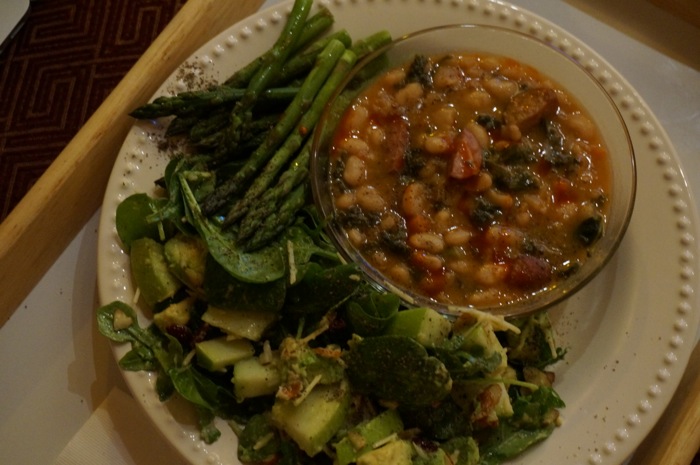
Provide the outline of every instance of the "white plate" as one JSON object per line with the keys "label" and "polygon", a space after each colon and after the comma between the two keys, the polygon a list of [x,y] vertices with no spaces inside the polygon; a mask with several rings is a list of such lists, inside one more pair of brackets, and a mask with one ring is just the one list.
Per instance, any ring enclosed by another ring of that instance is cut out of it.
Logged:
{"label": "white plate", "polygon": [[[336,27],[344,27],[356,38],[381,29],[389,29],[394,36],[435,25],[470,22],[497,25],[528,33],[573,56],[603,84],[618,106],[628,126],[637,157],[638,187],[636,206],[629,230],[615,258],[593,282],[553,313],[561,343],[570,349],[565,362],[557,366],[557,389],[568,405],[563,411],[563,424],[551,437],[512,463],[529,465],[558,463],[619,465],[633,452],[661,415],[677,387],[694,344],[698,320],[698,220],[674,148],[656,118],[625,79],[589,47],[559,27],[527,11],[499,1],[479,0],[336,0],[319,2],[328,6],[336,17]],[[163,129],[154,123],[134,125],[121,150],[107,187],[100,224],[98,259],[98,281],[101,303],[117,300],[131,302],[134,291],[130,277],[128,258],[117,239],[114,217],[117,204],[134,192],[151,192],[153,181],[161,175],[167,159],[157,151],[155,135]],[[222,79],[269,47],[280,33],[291,4],[287,1],[236,24],[203,47],[162,85],[157,95],[185,90],[195,74],[204,80]],[[196,422],[188,410],[175,402],[159,403],[149,374],[125,372],[124,376],[133,393],[168,440],[193,464],[237,464],[235,435],[222,423],[223,438],[211,446],[198,440]],[[114,346],[115,357],[120,358],[128,347]]]}

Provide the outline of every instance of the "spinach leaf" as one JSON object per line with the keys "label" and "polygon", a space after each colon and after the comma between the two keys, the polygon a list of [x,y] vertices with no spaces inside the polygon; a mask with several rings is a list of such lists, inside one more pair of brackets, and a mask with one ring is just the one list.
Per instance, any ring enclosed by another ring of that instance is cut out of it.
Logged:
{"label": "spinach leaf", "polygon": [[346,307],[346,314],[348,322],[355,333],[363,337],[380,334],[390,322],[392,317],[398,312],[401,303],[400,299],[397,295],[378,291],[368,285],[364,285],[364,290],[347,302]]}
{"label": "spinach leaf", "polygon": [[283,237],[284,242],[290,247],[293,254],[295,265],[299,266],[308,263],[313,257],[317,257],[330,260],[333,263],[340,263],[340,259],[336,250],[325,243],[320,238],[314,239],[313,234],[309,229],[299,224],[289,228],[286,232]]}
{"label": "spinach leaf", "polygon": [[204,290],[209,304],[221,308],[233,308],[243,311],[250,311],[279,312],[284,305],[286,293],[286,284],[284,278],[265,283],[254,283],[244,282],[234,277],[215,260],[209,255],[206,261],[204,280]]}
{"label": "spinach leaf", "polygon": [[243,252],[238,248],[232,235],[227,234],[205,217],[184,175],[181,172],[178,176],[186,208],[186,215],[188,220],[195,228],[207,244],[209,251],[213,258],[233,276],[242,281],[254,283],[264,283],[276,280],[284,276],[286,269],[284,257],[280,245],[275,243],[251,253]]}
{"label": "spinach leaf", "polygon": [[362,281],[355,264],[343,264],[327,268],[313,261],[300,267],[303,278],[294,285],[288,288],[285,310],[297,314],[311,314],[323,312],[336,308],[348,299],[355,292]]}
{"label": "spinach leaf", "polygon": [[361,393],[383,400],[394,401],[407,406],[422,406],[434,404],[445,398],[451,390],[452,380],[447,369],[441,361],[431,356],[421,344],[411,338],[403,336],[384,335],[353,341],[351,349],[345,356],[348,376],[354,388]]}
{"label": "spinach leaf", "polygon": [[419,428],[422,433],[433,440],[444,441],[457,437],[468,436],[472,430],[469,414],[462,409],[449,395],[439,403],[410,408],[403,408],[399,407],[402,416],[407,426]]}
{"label": "spinach leaf", "polygon": [[164,199],[158,199],[152,198],[144,193],[138,193],[130,196],[125,199],[117,206],[115,218],[117,233],[127,252],[131,249],[131,244],[134,240],[146,237],[153,239],[157,241],[162,241],[171,236],[174,229],[171,222],[162,225],[154,223],[150,223],[146,220],[153,212],[159,209],[164,203]]}

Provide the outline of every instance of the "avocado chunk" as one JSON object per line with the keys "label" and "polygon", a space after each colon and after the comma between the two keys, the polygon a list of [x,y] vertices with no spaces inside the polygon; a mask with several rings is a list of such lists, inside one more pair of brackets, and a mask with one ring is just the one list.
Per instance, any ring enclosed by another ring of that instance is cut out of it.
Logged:
{"label": "avocado chunk", "polygon": [[374,444],[392,435],[403,431],[404,425],[399,415],[395,410],[389,409],[374,417],[366,421],[361,423],[346,433],[348,434],[335,444],[336,456],[335,465],[346,465],[356,462],[358,457],[372,450]]}
{"label": "avocado chunk", "polygon": [[229,340],[226,336],[218,338],[202,341],[195,344],[195,348],[198,364],[209,371],[220,371],[242,360],[254,356],[254,349],[252,345],[248,340],[242,339]]}
{"label": "avocado chunk", "polygon": [[151,307],[160,302],[173,296],[181,287],[181,283],[169,270],[164,253],[163,245],[153,239],[146,237],[131,241],[130,260],[132,275],[141,296],[146,304]]}
{"label": "avocado chunk", "polygon": [[272,408],[272,421],[295,441],[302,450],[312,457],[322,451],[327,442],[331,440],[343,425],[347,416],[351,399],[348,384],[344,381],[336,384],[328,385],[317,385],[305,396],[301,402],[277,399]]}
{"label": "avocado chunk", "polygon": [[451,331],[452,325],[450,321],[431,308],[425,307],[418,307],[405,310],[398,312],[392,317],[384,334],[406,336],[418,341],[422,346],[429,347],[438,345],[444,341]]}
{"label": "avocado chunk", "polygon": [[177,278],[189,288],[200,292],[204,282],[205,265],[208,252],[205,244],[203,240],[197,236],[193,236],[182,234],[178,234],[167,241],[164,246],[164,254],[170,270]]}
{"label": "avocado chunk", "polygon": [[508,358],[505,349],[501,344],[497,336],[492,328],[489,324],[477,323],[476,324],[459,328],[455,330],[455,335],[463,338],[461,349],[489,358],[498,355],[500,358],[499,368],[504,369],[507,365]]}
{"label": "avocado chunk", "polygon": [[281,379],[278,366],[279,358],[275,357],[271,363],[265,364],[261,363],[258,357],[251,357],[239,361],[234,364],[233,373],[234,394],[239,401],[249,398],[257,397],[274,394],[281,383]]}
{"label": "avocado chunk", "polygon": [[190,296],[178,302],[171,304],[162,311],[154,314],[153,319],[154,324],[164,332],[167,332],[167,329],[172,326],[184,326],[188,324],[190,320],[192,306],[194,305],[195,299]]}
{"label": "avocado chunk", "polygon": [[357,465],[384,465],[388,464],[397,465],[412,465],[412,459],[414,451],[413,447],[408,441],[402,440],[396,440],[363,455],[358,458]]}
{"label": "avocado chunk", "polygon": [[223,309],[216,307],[210,305],[202,316],[203,321],[221,329],[230,335],[239,338],[244,338],[253,341],[259,341],[264,333],[277,319],[277,314],[263,311],[254,311],[227,309]]}

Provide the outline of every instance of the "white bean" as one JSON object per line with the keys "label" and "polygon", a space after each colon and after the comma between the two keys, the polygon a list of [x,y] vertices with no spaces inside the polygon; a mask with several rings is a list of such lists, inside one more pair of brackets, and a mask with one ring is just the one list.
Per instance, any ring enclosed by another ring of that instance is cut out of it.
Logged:
{"label": "white bean", "polygon": [[442,130],[451,129],[456,125],[457,115],[458,113],[456,108],[452,106],[443,105],[436,111],[431,115],[431,122],[436,126],[438,130]]}
{"label": "white bean", "polygon": [[514,203],[513,197],[509,194],[495,190],[496,189],[489,189],[485,194],[486,198],[492,203],[498,207],[502,209],[508,209],[512,207]]}
{"label": "white bean", "polygon": [[439,66],[433,77],[433,84],[437,89],[458,88],[464,80],[464,75],[462,70],[457,66],[443,65]]}
{"label": "white bean", "polygon": [[339,195],[335,198],[335,202],[336,208],[343,210],[348,209],[356,205],[356,200],[354,192],[348,192]]}
{"label": "white bean", "polygon": [[518,91],[518,82],[496,77],[496,78],[489,79],[484,82],[484,88],[497,99],[505,102]]}
{"label": "white bean", "polygon": [[347,122],[350,127],[356,130],[362,129],[367,123],[369,119],[369,112],[365,105],[355,105],[352,109],[348,114]]}
{"label": "white bean", "polygon": [[359,157],[354,155],[349,157],[346,161],[343,175],[343,179],[348,186],[352,187],[356,187],[363,183],[366,177],[366,169],[365,162]]}
{"label": "white bean", "polygon": [[471,121],[464,127],[474,135],[477,141],[482,148],[489,147],[491,142],[489,134],[483,126],[479,124],[474,121]]}
{"label": "white bean", "polygon": [[387,273],[389,277],[397,283],[403,285],[409,285],[411,282],[411,273],[407,266],[403,264],[396,264],[389,269]]}
{"label": "white bean", "polygon": [[425,232],[423,233],[417,233],[409,236],[408,241],[409,245],[414,248],[423,250],[435,254],[442,252],[445,246],[445,242],[441,236],[434,233]]}
{"label": "white bean", "polygon": [[436,272],[441,271],[444,265],[444,262],[442,258],[436,255],[428,253],[422,252],[414,252],[411,257],[412,262],[417,266],[421,267],[429,271]]}
{"label": "white bean", "polygon": [[467,244],[471,238],[471,233],[463,228],[456,227],[448,231],[444,234],[444,240],[446,245],[451,246],[463,246]]}
{"label": "white bean", "polygon": [[402,198],[401,204],[404,214],[408,217],[420,215],[426,211],[427,205],[427,189],[422,183],[415,182],[408,185],[404,191]]}
{"label": "white bean", "polygon": [[480,284],[484,286],[493,286],[504,280],[508,272],[506,265],[500,264],[485,264],[480,267],[475,274],[475,280]]}
{"label": "white bean", "polygon": [[447,153],[451,147],[451,141],[446,136],[437,134],[435,135],[431,135],[426,137],[424,141],[423,147],[428,154],[435,155],[439,155]]}
{"label": "white bean", "polygon": [[466,260],[451,260],[447,265],[449,269],[458,274],[466,275],[470,272],[471,268],[469,264]]}
{"label": "white bean", "polygon": [[366,241],[366,237],[358,228],[353,228],[347,231],[348,237],[353,246],[358,247],[362,246]]}
{"label": "white bean", "polygon": [[371,156],[368,144],[363,140],[355,137],[344,139],[341,143],[340,149],[346,152],[350,156],[355,156],[361,159],[367,159]]}
{"label": "white bean", "polygon": [[362,186],[357,189],[356,194],[357,203],[363,210],[375,213],[378,213],[384,210],[386,202],[377,190],[371,186]]}
{"label": "white bean", "polygon": [[399,104],[407,107],[412,106],[419,102],[423,94],[423,88],[421,84],[417,82],[413,82],[408,84],[404,87],[396,92],[396,99]]}
{"label": "white bean", "polygon": [[465,96],[465,103],[471,110],[476,111],[486,111],[493,107],[493,103],[491,95],[489,93],[482,90],[476,90],[469,93]]}

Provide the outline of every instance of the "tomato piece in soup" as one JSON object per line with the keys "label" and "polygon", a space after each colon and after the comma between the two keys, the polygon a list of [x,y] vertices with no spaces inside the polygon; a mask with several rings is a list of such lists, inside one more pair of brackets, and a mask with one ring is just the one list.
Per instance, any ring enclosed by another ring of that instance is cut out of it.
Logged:
{"label": "tomato piece in soup", "polygon": [[481,169],[483,158],[481,146],[472,132],[468,130],[464,130],[455,138],[454,150],[451,156],[448,171],[449,176],[455,179],[462,180],[467,179],[479,173]]}

